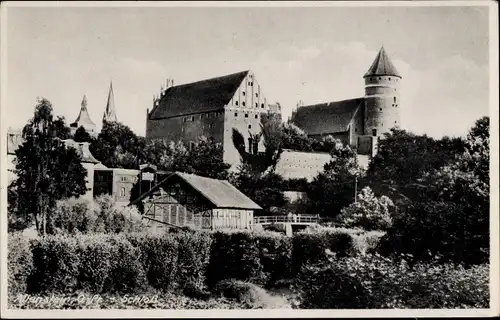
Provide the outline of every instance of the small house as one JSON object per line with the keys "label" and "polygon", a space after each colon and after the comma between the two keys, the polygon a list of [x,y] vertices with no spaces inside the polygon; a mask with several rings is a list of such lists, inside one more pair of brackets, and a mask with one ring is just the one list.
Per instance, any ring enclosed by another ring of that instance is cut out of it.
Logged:
{"label": "small house", "polygon": [[253,223],[254,211],[263,209],[227,181],[203,177],[197,175],[178,172],[172,172],[147,192],[143,194],[129,205],[134,205],[142,201],[144,208],[143,217],[159,223],[178,226],[189,226],[200,229],[252,229]]}

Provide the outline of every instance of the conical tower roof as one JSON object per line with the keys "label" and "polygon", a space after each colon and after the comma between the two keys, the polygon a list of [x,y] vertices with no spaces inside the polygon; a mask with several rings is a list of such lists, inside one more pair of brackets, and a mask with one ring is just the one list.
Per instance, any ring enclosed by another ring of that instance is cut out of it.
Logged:
{"label": "conical tower roof", "polygon": [[111,81],[108,96],[106,108],[103,117],[103,122],[117,122],[117,118],[115,110],[114,101],[114,97],[112,83]]}
{"label": "conical tower roof", "polygon": [[87,109],[87,102],[86,97],[84,94],[81,104],[80,112],[77,118],[73,124],[71,125],[76,125],[76,127],[85,126],[83,127],[91,126],[95,126],[94,122],[91,119]]}
{"label": "conical tower roof", "polygon": [[385,76],[389,75],[394,76],[401,78],[400,74],[398,72],[390,60],[383,47],[382,46],[375,59],[369,69],[363,77],[372,76]]}

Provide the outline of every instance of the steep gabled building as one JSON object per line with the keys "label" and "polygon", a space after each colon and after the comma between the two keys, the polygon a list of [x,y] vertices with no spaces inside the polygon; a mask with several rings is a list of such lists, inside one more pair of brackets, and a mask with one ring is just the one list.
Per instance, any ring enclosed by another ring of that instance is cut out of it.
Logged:
{"label": "steep gabled building", "polygon": [[[221,143],[224,151],[224,161],[231,164],[239,163],[240,157],[232,142],[232,132],[234,128],[241,132],[248,144],[249,148],[254,145],[250,135],[260,132],[261,117],[267,117],[271,113],[282,113],[279,104],[270,105],[255,77],[251,71],[248,70],[224,76],[181,85],[174,86],[173,81],[169,79],[158,97],[154,97],[153,101],[154,105],[151,111],[147,110],[146,133],[146,138],[160,138],[170,141],[181,141],[187,146],[198,141],[201,136],[211,138],[217,143]],[[262,140],[256,152],[264,151]]]}
{"label": "steep gabled building", "polygon": [[390,60],[383,47],[382,47],[364,77],[365,87],[365,93],[364,97],[305,106],[298,105],[296,110],[292,113],[291,121],[306,132],[310,137],[318,139],[330,135],[356,148],[359,154],[366,154],[371,156],[376,153],[378,138],[391,129],[400,125],[399,86],[402,78]]}

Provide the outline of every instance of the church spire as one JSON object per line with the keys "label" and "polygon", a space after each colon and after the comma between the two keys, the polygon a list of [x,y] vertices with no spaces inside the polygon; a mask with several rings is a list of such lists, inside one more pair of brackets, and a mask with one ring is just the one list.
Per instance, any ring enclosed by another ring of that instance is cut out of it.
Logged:
{"label": "church spire", "polygon": [[106,122],[117,122],[117,119],[115,111],[114,100],[114,96],[113,91],[112,82],[110,82],[110,86],[108,96],[106,108],[103,117],[103,123]]}
{"label": "church spire", "polygon": [[79,125],[78,126],[78,127],[83,125],[84,127],[89,125],[91,126],[95,125],[91,119],[87,109],[87,102],[85,94],[82,99],[80,111],[78,116],[74,123]]}
{"label": "church spire", "polygon": [[395,76],[401,78],[400,74],[398,72],[390,60],[388,56],[385,51],[383,45],[380,50],[372,64],[367,72],[363,77],[372,76]]}

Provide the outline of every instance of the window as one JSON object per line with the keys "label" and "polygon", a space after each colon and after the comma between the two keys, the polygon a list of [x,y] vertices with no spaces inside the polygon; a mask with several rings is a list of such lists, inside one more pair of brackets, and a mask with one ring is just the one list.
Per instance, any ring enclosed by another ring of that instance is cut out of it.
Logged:
{"label": "window", "polygon": [[238,115],[237,111],[236,113],[235,111],[234,116],[237,117]]}
{"label": "window", "polygon": [[259,96],[257,92],[256,95],[257,98]]}
{"label": "window", "polygon": [[397,98],[396,97],[393,98],[394,100],[395,105],[397,102]]}
{"label": "window", "polygon": [[192,116],[191,119],[191,121],[195,122],[194,121],[194,116]]}
{"label": "window", "polygon": [[380,77],[377,79],[381,80],[383,78]]}
{"label": "window", "polygon": [[379,111],[382,111],[382,108],[379,108]]}
{"label": "window", "polygon": [[203,119],[203,116],[205,115],[201,114],[200,117],[200,119]]}
{"label": "window", "polygon": [[261,108],[264,108],[264,103],[262,103],[261,106]]}
{"label": "window", "polygon": [[123,197],[124,197],[126,193],[126,189],[124,188],[125,187],[121,188],[120,192],[120,196]]}
{"label": "window", "polygon": [[391,79],[389,76],[388,80],[390,81]]}
{"label": "window", "polygon": [[376,129],[372,129],[372,135],[375,136],[377,135],[377,130]]}
{"label": "window", "polygon": [[248,118],[248,114],[249,113],[245,114],[245,118]]}
{"label": "window", "polygon": [[238,106],[238,101],[235,101],[235,105]]}
{"label": "window", "polygon": [[258,108],[258,103],[255,103],[255,108]]}
{"label": "window", "polygon": [[121,182],[126,182],[127,180],[125,176],[121,176],[123,177],[120,177]]}
{"label": "window", "polygon": [[255,118],[256,119],[258,119],[258,115],[256,113]]}
{"label": "window", "polygon": [[252,129],[250,128],[252,127],[249,123],[248,128],[248,129]]}
{"label": "window", "polygon": [[183,118],[183,122],[187,122],[187,118]]}
{"label": "window", "polygon": [[245,91],[242,91],[242,95],[245,96],[246,95]]}
{"label": "window", "polygon": [[243,100],[242,105],[245,106],[245,102]]}

